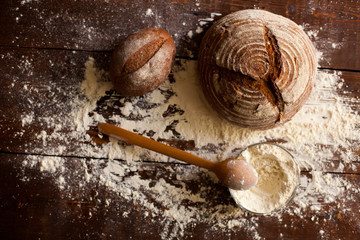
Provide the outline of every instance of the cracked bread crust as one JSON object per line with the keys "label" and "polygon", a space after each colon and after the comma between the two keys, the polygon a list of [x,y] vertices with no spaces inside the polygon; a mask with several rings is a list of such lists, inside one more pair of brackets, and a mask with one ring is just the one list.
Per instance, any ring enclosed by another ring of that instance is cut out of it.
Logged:
{"label": "cracked bread crust", "polygon": [[199,65],[201,84],[205,97],[217,112],[226,119],[243,127],[253,129],[269,129],[289,121],[299,110],[310,94],[316,75],[317,62],[315,49],[310,40],[300,27],[290,19],[262,10],[242,10],[225,16],[213,25],[206,33],[201,44],[199,54]]}

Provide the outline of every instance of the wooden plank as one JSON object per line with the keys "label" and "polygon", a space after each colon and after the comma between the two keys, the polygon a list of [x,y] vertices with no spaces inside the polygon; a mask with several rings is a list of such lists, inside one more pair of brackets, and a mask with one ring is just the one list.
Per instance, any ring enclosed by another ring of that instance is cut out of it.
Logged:
{"label": "wooden plank", "polygon": [[[0,139],[0,150],[9,152],[30,153],[65,156],[96,157],[107,157],[107,154],[101,153],[101,147],[94,145],[91,139],[82,139],[77,136],[71,136],[75,132],[70,115],[72,108],[72,103],[75,98],[80,96],[80,85],[84,77],[85,68],[84,64],[90,56],[96,58],[96,64],[99,69],[108,69],[109,53],[57,50],[14,48],[0,48],[0,65],[5,67],[0,69],[0,80],[2,87],[0,91],[0,115],[0,131],[8,137]],[[342,94],[349,102],[354,111],[359,111],[359,104],[351,101],[359,96],[359,85],[360,73],[356,72],[343,71],[341,72],[344,83]],[[124,98],[110,90],[98,103],[96,111],[108,120],[114,114],[122,115],[118,108],[117,103]],[[324,171],[338,171],[340,163],[344,164],[343,172],[356,173],[360,171],[357,163],[343,163],[338,156],[337,158],[324,163]],[[178,140],[170,139],[157,139],[166,143],[185,150],[196,151],[193,139]],[[91,127],[90,136],[97,135],[96,128],[96,122]],[[143,101],[140,107],[146,107],[152,105]],[[358,151],[356,142],[354,144],[354,151]],[[173,95],[172,91],[163,93]],[[218,152],[222,146],[216,146]],[[206,150],[211,152],[211,146]],[[90,148],[85,153],[84,148]],[[145,160],[152,161],[151,157]],[[59,151],[59,146],[64,148]],[[174,81],[170,75],[170,81]],[[113,121],[114,125],[118,123]]]}
{"label": "wooden plank", "polygon": [[[187,165],[150,163],[141,163],[135,167],[119,161],[119,165],[133,170],[125,173],[124,177],[139,176],[145,181],[149,181],[149,187],[139,188],[136,193],[148,196],[147,201],[155,203],[155,207],[149,208],[135,199],[124,198],[121,194],[109,190],[97,181],[93,181],[83,185],[85,174],[81,168],[82,164],[80,158],[64,158],[66,165],[66,170],[62,174],[66,181],[65,189],[60,189],[57,183],[59,172],[50,173],[39,171],[39,165],[32,168],[25,168],[21,163],[29,159],[44,158],[39,156],[0,153],[0,187],[0,233],[3,238],[10,239],[36,239],[41,238],[62,239],[76,238],[157,239],[161,236],[165,239],[210,239],[245,239],[263,238],[308,239],[320,238],[353,239],[360,233],[360,220],[358,203],[360,199],[357,189],[360,181],[360,175],[344,174],[329,174],[352,184],[353,188],[345,190],[344,194],[336,201],[329,203],[324,203],[319,196],[313,195],[308,196],[319,198],[317,209],[310,205],[304,208],[299,212],[294,212],[295,206],[293,202],[288,209],[277,214],[268,216],[261,216],[249,214],[241,217],[242,225],[231,227],[231,221],[240,219],[231,219],[232,211],[236,211],[234,203],[226,189],[212,180],[206,172]],[[205,200],[204,204],[191,200],[181,202],[185,208],[197,211],[206,209],[198,219],[184,226],[184,236],[179,235],[181,231],[177,227],[176,220],[163,216],[165,210],[179,203],[175,197],[171,204],[162,208],[158,199],[152,197],[156,195],[153,185],[161,179],[174,189],[174,194],[179,194],[184,186],[189,192],[181,194],[200,194]],[[304,173],[302,177],[311,181],[310,175]],[[105,165],[106,160],[96,160]],[[306,184],[301,186],[301,190],[307,188]],[[221,211],[224,216],[215,215]],[[186,172],[188,177],[181,177]]]}
{"label": "wooden plank", "polygon": [[[204,25],[200,23],[207,23],[201,19],[211,19],[211,13],[219,13],[223,15],[242,9],[255,8],[264,9],[288,17],[304,27],[309,33],[314,44],[323,54],[323,58],[320,63],[322,67],[342,69],[360,70],[360,61],[357,57],[360,53],[360,18],[359,14],[360,8],[359,1],[297,1],[293,0],[271,1],[214,1],[210,0],[172,1],[161,2],[146,1],[136,2],[128,0],[124,1],[80,1],[68,0],[59,2],[33,1],[1,1],[0,6],[0,45],[43,48],[52,48],[73,49],[93,51],[110,51],[127,35],[140,29],[148,27],[160,27],[168,31],[176,39],[177,57],[196,57],[202,36],[211,23]],[[193,38],[189,37],[189,31],[193,31]],[[219,19],[219,15],[212,18]]]}

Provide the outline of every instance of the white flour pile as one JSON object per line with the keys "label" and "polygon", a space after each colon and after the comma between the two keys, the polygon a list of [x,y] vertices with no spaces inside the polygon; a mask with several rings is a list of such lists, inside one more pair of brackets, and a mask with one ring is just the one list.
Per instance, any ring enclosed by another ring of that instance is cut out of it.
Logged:
{"label": "white flour pile", "polygon": [[241,152],[241,156],[255,168],[259,176],[257,184],[249,190],[243,191],[229,190],[238,204],[246,209],[256,213],[269,213],[285,206],[291,198],[299,182],[299,169],[296,163],[290,154],[278,146],[271,144],[261,144],[252,146]]}
{"label": "white flour pile", "polygon": [[[319,71],[313,92],[306,104],[291,121],[280,127],[265,131],[256,131],[239,128],[218,117],[214,111],[208,106],[200,90],[197,71],[197,60],[178,60],[178,64],[173,69],[173,79],[164,83],[160,88],[143,97],[125,98],[109,95],[108,91],[112,89],[112,85],[109,81],[107,72],[96,68],[96,60],[90,57],[86,64],[84,81],[79,87],[82,91],[82,96],[69,93],[71,111],[70,117],[61,119],[63,125],[57,122],[52,133],[38,132],[37,137],[44,145],[39,151],[43,150],[50,139],[58,139],[64,142],[64,146],[49,149],[48,153],[61,154],[72,147],[71,141],[80,142],[75,146],[82,146],[76,151],[79,155],[107,159],[78,159],[79,165],[76,170],[82,176],[78,185],[80,192],[84,185],[99,183],[129,201],[149,209],[153,217],[163,218],[164,230],[161,239],[169,239],[184,235],[187,228],[200,221],[211,223],[214,229],[229,232],[234,228],[244,228],[254,239],[262,237],[256,232],[259,217],[243,218],[244,213],[233,203],[208,207],[204,202],[207,201],[201,191],[211,196],[211,188],[202,185],[200,193],[192,193],[182,181],[193,179],[199,179],[199,175],[206,175],[216,182],[215,176],[197,168],[181,165],[166,165],[166,170],[175,175],[180,184],[175,185],[162,178],[154,184],[149,180],[140,177],[139,172],[153,169],[149,164],[145,166],[139,161],[145,159],[157,162],[169,162],[167,157],[136,147],[122,144],[113,139],[107,144],[100,146],[87,143],[92,140],[86,132],[90,127],[94,127],[100,121],[110,121],[126,129],[150,136],[154,139],[174,139],[194,141],[194,154],[213,161],[217,161],[238,155],[238,151],[251,144],[266,141],[276,141],[293,153],[303,169],[312,170],[312,180],[304,175],[300,180],[300,188],[294,200],[295,204],[282,212],[273,214],[281,220],[281,214],[296,214],[300,217],[303,209],[321,210],[321,202],[327,204],[343,197],[350,198],[359,191],[351,188],[351,184],[345,181],[341,176],[320,173],[323,170],[340,171],[346,166],[351,168],[352,162],[360,160],[353,148],[360,140],[359,127],[360,117],[358,113],[352,111],[350,104],[359,104],[359,99],[347,99],[340,94],[343,89],[343,81],[338,73],[324,70]],[[67,173],[75,170],[63,158],[48,156],[30,156],[22,165],[33,168],[37,168],[44,173],[52,174],[60,189],[69,190],[67,183],[74,180],[69,178]],[[36,118],[30,113],[22,118],[22,125],[30,125]],[[67,125],[74,125],[73,131],[69,134],[59,131]],[[99,101],[108,96],[100,109],[96,109]],[[58,116],[46,117],[48,123]],[[184,207],[183,202],[189,202],[191,207]],[[102,112],[106,112],[111,116],[103,117]],[[226,194],[223,198],[230,198],[230,194]],[[129,213],[118,213],[125,216]],[[338,160],[336,164],[331,160]]]}

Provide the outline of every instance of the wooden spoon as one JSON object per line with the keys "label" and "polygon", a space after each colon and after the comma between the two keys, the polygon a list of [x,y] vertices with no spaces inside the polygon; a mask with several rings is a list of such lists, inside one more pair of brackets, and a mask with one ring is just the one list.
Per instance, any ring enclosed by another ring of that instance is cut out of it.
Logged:
{"label": "wooden spoon", "polygon": [[183,151],[142,136],[113,125],[105,123],[99,123],[98,126],[99,131],[111,137],[118,139],[127,143],[136,145],[168,156],[209,170],[214,172],[223,185],[235,190],[246,190],[251,188],[257,183],[258,175],[256,171],[249,163],[244,160],[236,159],[229,159],[219,162],[212,162]]}

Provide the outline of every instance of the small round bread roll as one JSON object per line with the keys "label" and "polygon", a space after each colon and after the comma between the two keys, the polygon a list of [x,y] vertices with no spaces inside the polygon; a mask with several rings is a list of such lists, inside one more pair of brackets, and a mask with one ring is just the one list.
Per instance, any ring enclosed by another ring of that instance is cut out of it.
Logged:
{"label": "small round bread roll", "polygon": [[289,19],[263,10],[243,10],[235,12],[224,17],[214,24],[206,33],[201,43],[199,54],[199,67],[201,78],[201,85],[206,98],[217,112],[226,119],[245,128],[256,129],[269,129],[289,121],[302,106],[310,94],[316,74],[317,62],[315,49],[308,37],[298,25]]}
{"label": "small round bread roll", "polygon": [[175,46],[173,38],[165,31],[161,29],[151,28],[147,28],[130,35],[116,47],[113,53],[110,64],[110,77],[114,84],[116,91],[125,96],[141,96],[159,87],[166,79],[170,72],[175,56]]}

